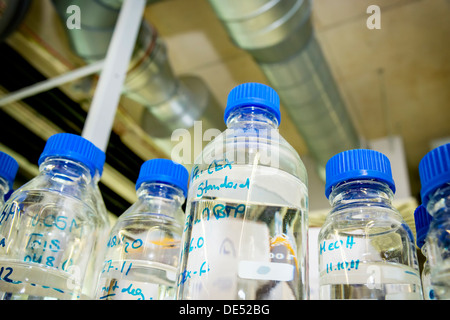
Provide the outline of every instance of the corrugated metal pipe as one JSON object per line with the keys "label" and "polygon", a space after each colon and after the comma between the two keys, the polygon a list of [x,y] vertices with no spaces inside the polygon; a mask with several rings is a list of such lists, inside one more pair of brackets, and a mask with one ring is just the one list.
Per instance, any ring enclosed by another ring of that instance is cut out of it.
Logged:
{"label": "corrugated metal pipe", "polygon": [[334,155],[345,150],[359,147],[359,138],[321,49],[315,37],[311,21],[311,0],[209,0],[210,4],[225,27],[232,41],[240,48],[250,53],[263,71],[272,87],[278,92],[283,105],[304,139],[311,157],[316,161],[320,176],[324,179],[324,169],[327,161]]}
{"label": "corrugated metal pipe", "polygon": [[[224,112],[205,84],[200,78],[186,75],[175,77],[168,58],[165,44],[158,36],[157,32],[147,21],[143,20],[136,43],[125,83],[124,94],[129,98],[139,103],[145,107],[142,117],[141,127],[153,138],[169,139],[173,131],[180,128],[191,129],[196,121],[202,121],[202,129],[215,128],[222,130],[226,128],[220,115]],[[66,9],[71,5],[79,6],[81,13],[81,29],[67,29],[70,43],[75,53],[89,63],[103,59],[106,55],[119,13],[122,0],[51,0],[62,20],[66,22],[67,16]]]}

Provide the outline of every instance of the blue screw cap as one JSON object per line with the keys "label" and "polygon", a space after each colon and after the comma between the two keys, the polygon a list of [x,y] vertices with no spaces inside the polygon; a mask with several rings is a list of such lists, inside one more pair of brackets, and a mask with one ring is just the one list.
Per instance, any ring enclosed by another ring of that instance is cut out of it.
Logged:
{"label": "blue screw cap", "polygon": [[419,248],[422,248],[425,242],[426,237],[428,233],[430,222],[431,224],[432,217],[426,210],[426,209],[422,204],[415,209],[414,216],[416,231],[416,243]]}
{"label": "blue screw cap", "polygon": [[99,170],[100,174],[101,174],[105,160],[105,153],[88,140],[78,135],[67,133],[59,133],[50,137],[47,141],[43,151],[38,161],[39,166],[47,157],[58,156],[81,162],[87,166],[91,172],[91,176],[95,175],[96,170]]}
{"label": "blue screw cap", "polygon": [[175,162],[171,160],[165,159],[154,159],[146,161],[142,164],[140,171],[139,176],[136,183],[136,191],[142,183],[147,182],[159,182],[171,184],[183,190],[184,198],[187,194],[187,190],[189,175],[189,173],[186,168],[182,165]]}
{"label": "blue screw cap", "polygon": [[390,161],[385,155],[375,150],[363,149],[355,149],[342,152],[332,157],[326,164],[326,177],[325,194],[327,199],[332,192],[332,188],[339,183],[346,181],[362,179],[371,179],[384,182],[389,186],[391,190],[395,193],[395,184],[392,175]]}
{"label": "blue screw cap", "polygon": [[250,82],[239,85],[233,88],[228,95],[227,104],[224,115],[224,121],[227,122],[228,118],[232,111],[239,107],[248,106],[256,106],[261,107],[273,112],[279,124],[281,119],[280,110],[280,100],[278,95],[275,90],[268,86],[260,83],[254,83]]}
{"label": "blue screw cap", "polygon": [[96,158],[95,156],[94,165],[95,169],[99,172],[99,176],[101,177],[103,172],[104,166],[106,159],[106,157],[105,152],[104,152],[98,148],[97,149],[98,154]]}
{"label": "blue screw cap", "polygon": [[0,151],[0,177],[4,178],[8,183],[10,189],[12,189],[13,183],[18,170],[19,166],[16,160],[11,156],[6,153]]}
{"label": "blue screw cap", "polygon": [[426,206],[429,200],[429,196],[438,188],[449,182],[450,184],[450,143],[443,145],[436,148],[427,153],[422,159],[419,164],[419,174],[422,187],[421,192],[422,203]]}

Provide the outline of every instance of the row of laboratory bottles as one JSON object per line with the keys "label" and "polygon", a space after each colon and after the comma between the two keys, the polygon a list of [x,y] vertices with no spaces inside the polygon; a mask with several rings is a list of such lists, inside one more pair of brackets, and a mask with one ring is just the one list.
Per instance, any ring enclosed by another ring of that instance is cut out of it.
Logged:
{"label": "row of laboratory bottles", "polygon": [[[308,206],[307,173],[299,155],[279,133],[280,115],[279,97],[272,88],[258,83],[245,83],[234,88],[229,94],[224,117],[228,129],[206,146],[195,162],[190,175],[182,165],[166,159],[154,159],[143,162],[136,183],[137,201],[111,225],[98,185],[105,161],[105,153],[80,136],[64,133],[57,134],[49,138],[39,159],[39,175],[9,195],[19,165],[7,154],[0,154],[0,198],[8,194],[0,215],[0,299],[99,299],[103,300],[216,299],[309,299],[308,266]],[[320,299],[448,299],[450,295],[450,211],[450,145],[444,145],[426,154],[420,165],[422,205],[415,213],[418,246],[427,259],[420,275],[414,234],[392,204],[395,187],[388,158],[379,152],[363,149],[348,150],[334,156],[327,162],[325,193],[332,207],[319,233],[318,242]],[[181,209],[186,200],[186,210]]]}

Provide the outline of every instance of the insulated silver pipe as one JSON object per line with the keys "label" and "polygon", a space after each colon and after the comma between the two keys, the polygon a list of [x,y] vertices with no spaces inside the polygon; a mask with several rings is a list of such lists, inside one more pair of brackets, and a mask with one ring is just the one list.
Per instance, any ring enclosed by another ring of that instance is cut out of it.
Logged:
{"label": "insulated silver pipe", "polygon": [[[196,77],[176,77],[169,62],[166,47],[154,28],[143,19],[140,29],[127,75],[124,86],[124,95],[145,107],[142,116],[141,126],[150,136],[167,140],[175,129],[183,128],[190,129],[196,121],[203,121],[203,129],[214,128],[224,131],[225,125],[221,117],[223,110],[209,90],[205,83]],[[86,61],[91,63],[104,58],[115,26],[122,1],[118,0],[52,0],[57,12],[65,22],[67,6],[72,5],[79,5],[82,16],[81,29],[67,30],[70,42],[74,52]]]}
{"label": "insulated silver pipe", "polygon": [[310,154],[317,164],[319,173],[324,178],[324,169],[327,161],[335,154],[345,150],[359,147],[359,138],[321,49],[314,35],[311,19],[311,0],[209,0],[210,4],[225,27],[232,41],[239,47],[251,54],[266,76],[271,86],[279,93],[281,101],[296,127],[304,139]]}

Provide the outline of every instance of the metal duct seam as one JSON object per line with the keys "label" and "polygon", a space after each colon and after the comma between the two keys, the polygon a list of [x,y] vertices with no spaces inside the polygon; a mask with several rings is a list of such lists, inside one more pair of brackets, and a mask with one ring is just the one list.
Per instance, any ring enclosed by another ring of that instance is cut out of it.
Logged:
{"label": "metal duct seam", "polygon": [[225,27],[231,39],[237,46],[251,54],[266,76],[271,86],[277,91],[284,106],[304,140],[322,178],[324,178],[324,169],[327,161],[335,154],[345,150],[359,147],[359,138],[322,51],[315,37],[311,21],[311,0],[209,0],[210,4]]}

